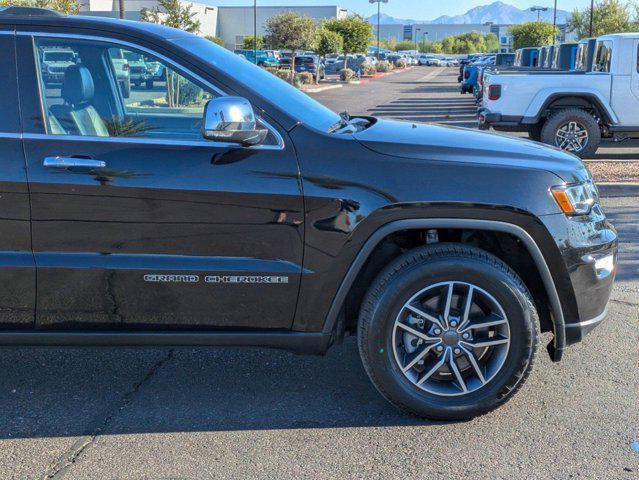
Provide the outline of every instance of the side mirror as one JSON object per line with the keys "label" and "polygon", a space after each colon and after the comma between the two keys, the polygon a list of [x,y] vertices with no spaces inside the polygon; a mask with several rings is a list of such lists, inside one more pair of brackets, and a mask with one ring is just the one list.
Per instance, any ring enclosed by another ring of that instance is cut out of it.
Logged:
{"label": "side mirror", "polygon": [[269,133],[267,129],[258,129],[253,108],[245,98],[225,96],[212,99],[205,105],[202,129],[202,134],[205,139],[221,142],[237,143],[243,146],[252,146],[262,144]]}

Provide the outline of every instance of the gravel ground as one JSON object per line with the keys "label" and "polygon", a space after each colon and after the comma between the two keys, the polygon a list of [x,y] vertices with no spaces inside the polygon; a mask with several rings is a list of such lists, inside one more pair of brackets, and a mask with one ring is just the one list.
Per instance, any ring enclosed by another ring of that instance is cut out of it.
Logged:
{"label": "gravel ground", "polygon": [[637,162],[610,162],[604,161],[586,162],[594,177],[597,182],[639,182],[639,157]]}

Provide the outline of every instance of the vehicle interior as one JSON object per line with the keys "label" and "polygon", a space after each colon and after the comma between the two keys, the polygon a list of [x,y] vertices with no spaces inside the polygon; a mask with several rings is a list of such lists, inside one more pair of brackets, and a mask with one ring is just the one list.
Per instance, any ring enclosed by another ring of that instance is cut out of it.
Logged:
{"label": "vehicle interior", "polygon": [[[171,68],[164,68],[164,77],[154,85],[153,89],[133,88],[129,98],[124,98],[121,83],[117,81],[116,71],[112,57],[122,49],[106,42],[63,39],[36,39],[37,48],[42,50],[62,47],[75,53],[76,61],[65,69],[61,84],[46,84],[41,80],[41,91],[46,108],[48,133],[104,137],[113,136],[163,138],[201,139],[201,125],[205,103],[215,96],[209,90]],[[142,62],[150,56],[134,51],[124,51],[124,58],[136,56]],[[150,76],[157,70],[157,64],[165,62],[154,59],[156,63],[148,68]],[[38,61],[43,62],[43,55],[38,55]]]}

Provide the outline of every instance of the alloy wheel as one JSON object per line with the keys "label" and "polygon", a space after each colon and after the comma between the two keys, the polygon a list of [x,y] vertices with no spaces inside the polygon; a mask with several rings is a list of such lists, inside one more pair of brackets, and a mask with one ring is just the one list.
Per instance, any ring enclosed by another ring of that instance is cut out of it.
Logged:
{"label": "alloy wheel", "polygon": [[510,330],[508,320],[503,309],[494,297],[480,287],[466,282],[452,281],[434,284],[419,291],[404,304],[395,320],[392,337],[394,357],[401,372],[413,385],[429,393],[442,396],[455,396],[468,394],[482,388],[494,378],[504,365],[510,346]]}
{"label": "alloy wheel", "polygon": [[589,136],[587,129],[579,123],[575,121],[569,121],[560,127],[555,134],[555,143],[557,147],[567,151],[577,153],[582,151],[588,146]]}

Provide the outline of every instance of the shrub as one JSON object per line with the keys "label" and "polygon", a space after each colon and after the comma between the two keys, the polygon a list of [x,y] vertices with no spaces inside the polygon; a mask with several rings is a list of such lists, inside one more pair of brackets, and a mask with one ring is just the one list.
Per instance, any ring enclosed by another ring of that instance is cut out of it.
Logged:
{"label": "shrub", "polygon": [[355,80],[356,76],[355,72],[351,69],[348,68],[340,70],[340,77],[341,81],[344,81],[349,82]]}
{"label": "shrub", "polygon": [[277,75],[279,69],[275,67],[264,67],[265,70],[272,74]]}
{"label": "shrub", "polygon": [[275,73],[279,78],[288,82],[290,82],[291,78],[291,71],[287,69],[277,69]]}
{"label": "shrub", "polygon": [[312,73],[308,72],[302,72],[299,76],[300,80],[303,85],[313,84],[314,82],[314,76]]}
{"label": "shrub", "polygon": [[291,71],[287,69],[283,70],[277,70],[276,75],[283,80],[291,84],[297,88],[301,88],[302,82],[300,75],[295,75],[292,77]]}
{"label": "shrub", "polygon": [[407,66],[406,61],[402,59],[400,59],[395,62],[395,66],[400,69],[405,69]]}
{"label": "shrub", "polygon": [[376,73],[376,69],[375,65],[370,62],[363,62],[361,65],[361,71],[363,75],[372,75]]}
{"label": "shrub", "polygon": [[391,70],[391,66],[389,62],[387,61],[381,61],[376,64],[376,68],[377,72],[381,72],[383,73],[388,72]]}

